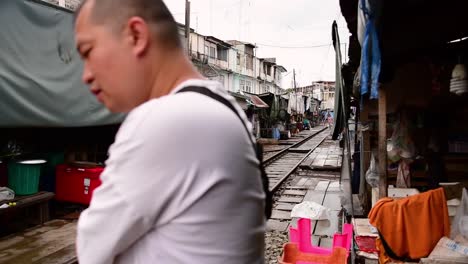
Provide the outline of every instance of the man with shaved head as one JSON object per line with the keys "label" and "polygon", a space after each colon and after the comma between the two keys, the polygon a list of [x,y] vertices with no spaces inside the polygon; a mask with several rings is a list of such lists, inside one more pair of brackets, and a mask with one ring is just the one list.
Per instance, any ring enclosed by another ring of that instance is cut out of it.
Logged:
{"label": "man with shaved head", "polygon": [[264,213],[265,199],[259,167],[259,160],[252,145],[251,126],[242,110],[219,83],[204,79],[193,67],[182,47],[176,22],[162,0],[85,0],[76,13],[75,30],[77,48],[84,62],[83,79],[97,99],[112,111],[128,113],[110,149],[106,167],[101,177],[102,185],[94,191],[90,207],[82,213],[78,224],[77,251],[80,264],[99,263],[161,263],[246,264],[263,263],[265,217]]}

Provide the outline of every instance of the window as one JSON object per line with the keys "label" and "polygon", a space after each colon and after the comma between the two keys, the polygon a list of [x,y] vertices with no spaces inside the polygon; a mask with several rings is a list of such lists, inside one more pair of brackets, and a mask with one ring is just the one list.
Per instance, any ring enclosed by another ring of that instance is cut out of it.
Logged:
{"label": "window", "polygon": [[246,92],[251,93],[252,93],[252,82],[250,81],[246,81],[245,90]]}
{"label": "window", "polygon": [[266,75],[271,76],[272,72],[271,74],[271,69],[272,67],[268,65],[264,65],[264,71]]}
{"label": "window", "polygon": [[209,56],[212,58],[216,58],[216,49],[213,47],[209,47]]}
{"label": "window", "polygon": [[254,56],[250,55],[245,56],[247,57],[246,64],[246,68],[249,70],[253,70],[253,57]]}
{"label": "window", "polygon": [[240,91],[245,91],[245,85],[246,85],[244,80],[240,80]]}
{"label": "window", "polygon": [[219,47],[218,46],[217,55],[218,60],[225,61],[227,62],[228,60],[228,51],[229,50],[225,49]]}
{"label": "window", "polygon": [[237,65],[240,65],[241,64],[240,60],[241,62],[240,53],[237,53]]}
{"label": "window", "polygon": [[205,50],[204,54],[208,56],[209,56],[209,51],[210,53],[209,46],[205,45]]}

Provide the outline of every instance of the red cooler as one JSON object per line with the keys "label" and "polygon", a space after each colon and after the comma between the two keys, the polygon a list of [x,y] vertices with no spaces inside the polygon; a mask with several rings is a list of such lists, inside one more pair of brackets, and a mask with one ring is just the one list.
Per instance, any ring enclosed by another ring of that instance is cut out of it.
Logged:
{"label": "red cooler", "polygon": [[70,165],[61,164],[56,167],[56,200],[61,201],[70,202],[88,205],[91,200],[93,191],[101,184],[100,175],[105,168],[101,166],[80,166],[80,164]]}

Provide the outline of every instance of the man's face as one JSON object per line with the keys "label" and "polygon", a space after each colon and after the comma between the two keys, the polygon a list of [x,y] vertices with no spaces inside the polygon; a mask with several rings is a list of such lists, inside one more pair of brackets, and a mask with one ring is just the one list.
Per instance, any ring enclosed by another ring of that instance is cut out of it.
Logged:
{"label": "man's face", "polygon": [[99,24],[94,22],[92,16],[92,1],[89,1],[82,9],[77,18],[75,28],[77,49],[84,61],[84,66],[82,79],[84,83],[88,84],[92,93],[97,97],[97,99],[113,112],[127,112],[145,101],[149,99],[149,89],[145,88],[142,74],[143,70],[140,68],[142,63],[133,51],[132,43],[130,37],[126,36],[124,31],[118,32],[109,25],[105,23]]}

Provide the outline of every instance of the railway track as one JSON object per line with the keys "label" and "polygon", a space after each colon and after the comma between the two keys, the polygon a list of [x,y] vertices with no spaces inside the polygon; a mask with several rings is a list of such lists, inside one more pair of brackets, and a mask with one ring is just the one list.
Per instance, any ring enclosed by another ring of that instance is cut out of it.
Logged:
{"label": "railway track", "polygon": [[277,191],[280,186],[299,166],[314,150],[317,147],[324,141],[329,134],[329,131],[326,126],[300,141],[290,146],[289,146],[264,160],[265,171],[266,171],[270,183],[269,188],[273,193]]}

